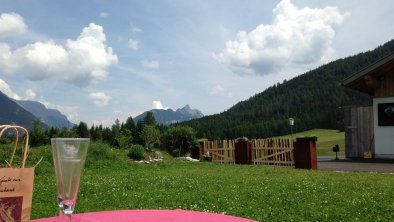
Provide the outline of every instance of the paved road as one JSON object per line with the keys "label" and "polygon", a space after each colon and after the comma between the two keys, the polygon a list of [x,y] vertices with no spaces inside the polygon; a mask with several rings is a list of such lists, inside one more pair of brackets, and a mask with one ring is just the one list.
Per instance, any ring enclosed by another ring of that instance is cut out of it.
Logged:
{"label": "paved road", "polygon": [[335,160],[335,157],[328,157],[318,156],[318,169],[321,170],[347,171],[366,172],[393,173],[394,175],[394,160],[382,159],[372,159],[368,160],[362,159],[347,159],[343,157],[339,157],[339,160]]}

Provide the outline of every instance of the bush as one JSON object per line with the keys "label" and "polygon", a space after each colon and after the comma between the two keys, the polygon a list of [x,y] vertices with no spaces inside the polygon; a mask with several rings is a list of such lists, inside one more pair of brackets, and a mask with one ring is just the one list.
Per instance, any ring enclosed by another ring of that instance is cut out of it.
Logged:
{"label": "bush", "polygon": [[89,147],[88,151],[88,155],[87,158],[91,158],[95,160],[109,160],[116,159],[116,154],[112,151],[110,146],[106,143],[100,142],[92,142]]}
{"label": "bush", "polygon": [[164,147],[166,147],[168,152],[173,156],[183,156],[186,154],[191,152],[192,147],[197,146],[195,137],[196,133],[194,129],[188,126],[170,126],[165,132],[163,137],[163,141]]}
{"label": "bush", "polygon": [[86,159],[85,166],[89,168],[94,162],[99,161],[113,161],[117,159],[116,153],[115,153],[107,143],[99,142],[92,142],[89,147]]}
{"label": "bush", "polygon": [[143,146],[139,145],[133,145],[130,150],[128,154],[128,157],[135,160],[140,160],[144,158],[144,153],[145,151]]}

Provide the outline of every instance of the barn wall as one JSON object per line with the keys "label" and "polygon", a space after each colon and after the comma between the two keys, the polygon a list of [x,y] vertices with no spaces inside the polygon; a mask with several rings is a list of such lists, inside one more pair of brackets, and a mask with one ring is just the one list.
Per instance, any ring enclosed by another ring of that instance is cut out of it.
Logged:
{"label": "barn wall", "polygon": [[382,77],[383,79],[379,88],[375,89],[375,97],[393,97],[394,95],[394,75],[392,74],[387,74]]}
{"label": "barn wall", "polygon": [[373,126],[373,112],[372,106],[367,107],[344,107],[345,117],[345,156],[348,158],[358,158],[364,156],[364,152],[369,151],[375,152],[374,151]]}

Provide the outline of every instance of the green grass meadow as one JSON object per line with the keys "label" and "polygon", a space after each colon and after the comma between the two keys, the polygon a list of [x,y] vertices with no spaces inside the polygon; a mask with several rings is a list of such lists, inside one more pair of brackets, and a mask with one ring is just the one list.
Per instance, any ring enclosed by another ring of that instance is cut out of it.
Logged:
{"label": "green grass meadow", "polygon": [[[109,210],[132,209],[180,209],[221,213],[252,219],[258,221],[394,221],[394,175],[390,174],[361,172],[357,173],[316,170],[305,170],[265,166],[217,164],[209,162],[187,162],[174,159],[163,151],[164,161],[150,164],[143,164],[137,163],[127,158],[127,150],[114,149],[102,143],[92,143],[89,149],[88,155],[82,177],[78,201],[76,207],[76,213]],[[42,158],[41,163],[36,167],[32,211],[32,219],[56,216],[58,212],[56,201],[56,189],[51,150],[49,146],[31,148],[28,165],[32,165]],[[4,160],[7,155],[3,146],[0,152],[0,158]],[[319,139],[319,142],[334,141],[334,139]]]}
{"label": "green grass meadow", "polygon": [[[348,173],[342,173],[326,171],[297,170],[289,168],[279,168],[259,166],[216,164],[204,162],[198,163],[176,161],[154,164],[139,164],[132,162],[119,160],[114,162],[106,161],[97,161],[84,169],[76,211],[81,212],[126,209],[181,209],[222,213],[253,219],[259,221],[394,221],[394,176],[390,174]],[[53,216],[57,215],[55,179],[52,170],[48,168],[50,164],[43,166],[38,166],[35,181],[33,201],[32,218],[37,218]]]}
{"label": "green grass meadow", "polygon": [[332,156],[336,154],[332,151],[332,147],[336,144],[338,144],[340,148],[338,155],[345,155],[345,136],[344,132],[341,132],[337,130],[325,129],[314,129],[312,130],[306,131],[298,133],[294,133],[293,135],[289,135],[281,136],[282,137],[288,138],[293,137],[291,138],[304,137],[311,137],[316,136],[317,138],[316,146],[317,148],[317,152],[318,156]]}

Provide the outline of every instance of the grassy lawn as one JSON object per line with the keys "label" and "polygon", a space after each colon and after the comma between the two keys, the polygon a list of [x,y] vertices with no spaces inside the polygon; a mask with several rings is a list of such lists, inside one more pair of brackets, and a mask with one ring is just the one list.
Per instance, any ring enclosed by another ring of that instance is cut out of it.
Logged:
{"label": "grassy lawn", "polygon": [[[292,136],[293,138],[300,137],[305,137],[316,136],[318,139],[316,144],[317,150],[317,154],[320,156],[335,156],[335,154],[332,150],[332,147],[336,144],[338,144],[340,148],[338,155],[345,155],[345,137],[344,132],[341,132],[337,130],[323,129],[313,129],[315,130],[311,130],[293,134]],[[291,136],[289,135],[284,135],[286,136],[281,136],[284,137],[288,138]]]}
{"label": "grassy lawn", "polygon": [[[126,151],[113,150],[104,145],[95,143],[90,148],[82,180],[76,211],[83,212],[122,209],[182,209],[223,213],[253,219],[259,221],[394,221],[394,178],[393,174],[359,173],[342,173],[327,171],[296,170],[291,168],[280,168],[246,165],[232,165],[201,162],[193,163],[168,159],[164,162],[155,164],[138,164],[126,159]],[[56,191],[50,147],[41,147],[31,149],[31,158],[33,162],[44,155],[44,159],[36,169],[33,200],[32,219],[57,215],[56,200]]]}

